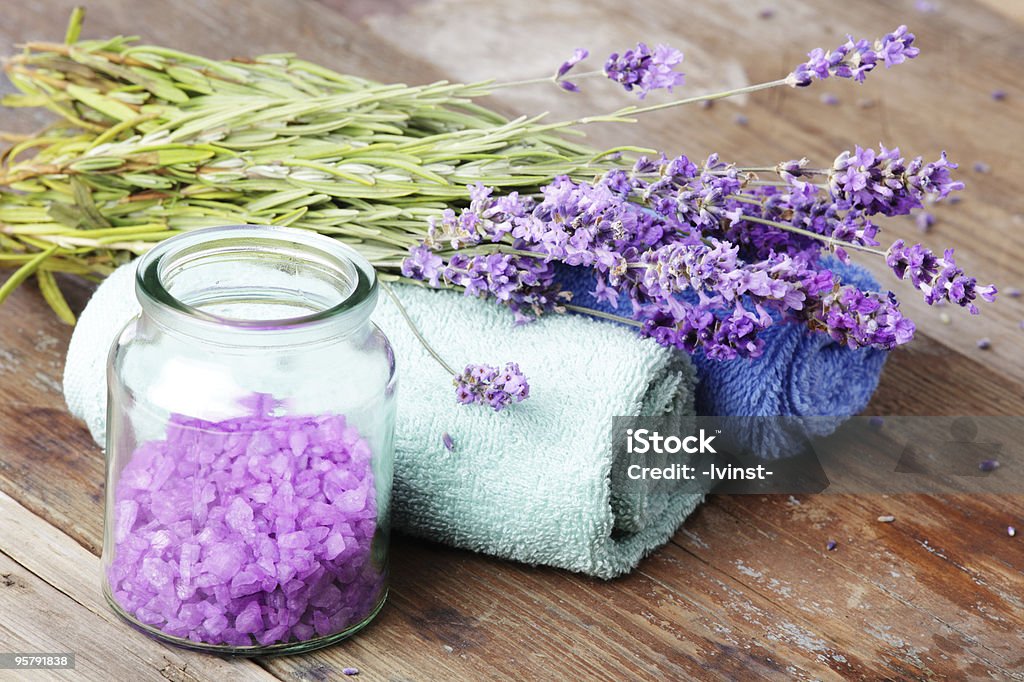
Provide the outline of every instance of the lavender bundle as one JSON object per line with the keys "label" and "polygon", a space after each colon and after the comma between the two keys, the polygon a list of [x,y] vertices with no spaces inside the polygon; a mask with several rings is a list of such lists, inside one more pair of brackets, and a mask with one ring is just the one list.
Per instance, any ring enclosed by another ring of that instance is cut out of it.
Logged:
{"label": "lavender bundle", "polygon": [[[77,42],[80,15],[75,15],[65,44],[31,43],[4,64],[8,76],[22,94],[5,98],[7,106],[47,106],[62,120],[38,135],[18,139],[3,155],[0,183],[0,261],[20,266],[0,290],[0,299],[34,273],[46,298],[62,317],[72,321],[52,273],[99,275],[179,231],[226,223],[278,224],[315,230],[351,243],[371,260],[385,282],[401,281],[460,290],[507,305],[523,323],[543,314],[570,312],[617,318],[661,343],[721,359],[756,357],[763,351],[759,333],[774,323],[801,323],[851,347],[893,348],[912,339],[915,325],[902,315],[895,294],[863,291],[840,280],[820,259],[828,252],[845,261],[852,252],[885,259],[898,279],[909,279],[929,303],[950,302],[977,313],[976,300],[993,300],[996,288],[980,285],[957,266],[951,249],[941,254],[899,241],[880,249],[878,218],[908,214],[961,188],[945,155],[933,162],[904,158],[897,149],[858,148],[840,154],[829,168],[812,168],[805,158],[763,167],[738,167],[713,156],[699,163],[633,147],[599,151],[571,141],[564,135],[593,122],[628,122],[647,112],[776,87],[803,87],[830,76],[861,81],[879,65],[894,66],[919,55],[905,26],[872,43],[850,39],[834,51],[815,50],[787,76],[767,83],[560,122],[523,117],[510,120],[474,102],[493,90],[536,83],[388,85],[337,73],[284,54],[221,62],[121,39]],[[602,70],[570,75],[589,54],[580,49],[549,78],[566,91],[577,91],[582,78],[607,76],[638,96],[684,85],[680,51],[643,45],[609,57]],[[459,402],[488,404],[498,410],[529,395],[529,386],[514,362],[502,368],[474,365],[454,374]],[[630,302],[628,319],[576,306],[558,284],[558,267],[592,268],[602,300]]]}

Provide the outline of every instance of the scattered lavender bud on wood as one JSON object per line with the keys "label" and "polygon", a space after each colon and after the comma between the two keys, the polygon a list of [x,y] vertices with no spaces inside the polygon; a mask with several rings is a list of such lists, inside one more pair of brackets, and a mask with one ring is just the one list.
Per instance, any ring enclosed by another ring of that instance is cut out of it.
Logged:
{"label": "scattered lavender bud on wood", "polygon": [[980,461],[979,466],[979,470],[986,472],[990,472],[996,470],[1000,465],[998,461],[991,459]]}
{"label": "scattered lavender bud on wood", "polygon": [[1011,298],[1019,298],[1022,294],[1021,289],[1013,287],[1006,290],[1006,295]]}
{"label": "scattered lavender bud on wood", "polygon": [[991,92],[991,98],[996,101],[1003,101],[1007,98],[1007,94],[1005,90],[1000,89],[996,89]]}
{"label": "scattered lavender bud on wood", "polygon": [[877,520],[882,523],[891,523],[895,521],[895,516],[891,515],[882,515],[877,518]]}
{"label": "scattered lavender bud on wood", "polygon": [[982,350],[987,350],[991,348],[991,341],[986,337],[977,340],[977,347]]}
{"label": "scattered lavender bud on wood", "polygon": [[835,540],[831,539],[827,542],[826,547],[827,551],[833,551],[837,548],[838,544]]}
{"label": "scattered lavender bud on wood", "polygon": [[359,675],[359,669],[352,667],[347,667],[342,670],[342,674],[346,676],[354,676]]}
{"label": "scattered lavender bud on wood", "polygon": [[825,93],[821,95],[820,100],[822,103],[831,106],[837,106],[840,102],[839,98],[835,95],[831,93]]}
{"label": "scattered lavender bud on wood", "polygon": [[915,219],[918,229],[922,232],[929,232],[936,221],[934,217],[931,213],[925,212],[921,212],[916,215]]}
{"label": "scattered lavender bud on wood", "polygon": [[976,161],[973,165],[973,170],[978,173],[985,174],[989,173],[991,170],[991,166],[984,162],[980,161]]}
{"label": "scattered lavender bud on wood", "polygon": [[880,416],[875,416],[869,417],[869,426],[875,430],[879,430],[883,427],[884,423],[884,419]]}
{"label": "scattered lavender bud on wood", "polygon": [[743,114],[737,114],[734,121],[737,125],[745,127],[749,124],[749,120],[747,116]]}
{"label": "scattered lavender bud on wood", "polygon": [[922,13],[933,13],[938,11],[938,7],[933,3],[928,0],[916,0],[915,5],[916,10]]}
{"label": "scattered lavender bud on wood", "polygon": [[775,10],[772,8],[765,8],[758,11],[758,16],[760,19],[767,20],[773,18],[775,15]]}

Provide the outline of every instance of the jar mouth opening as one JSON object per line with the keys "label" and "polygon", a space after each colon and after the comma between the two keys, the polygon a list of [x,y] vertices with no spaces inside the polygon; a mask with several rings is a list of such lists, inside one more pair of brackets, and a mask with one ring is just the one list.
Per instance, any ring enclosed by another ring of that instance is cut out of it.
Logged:
{"label": "jar mouth opening", "polygon": [[376,302],[377,280],[373,268],[367,260],[352,248],[338,241],[314,232],[283,227],[238,225],[193,230],[161,242],[141,258],[136,274],[136,290],[142,305],[175,315],[178,319],[243,330],[285,330],[318,326],[332,320],[368,317]]}

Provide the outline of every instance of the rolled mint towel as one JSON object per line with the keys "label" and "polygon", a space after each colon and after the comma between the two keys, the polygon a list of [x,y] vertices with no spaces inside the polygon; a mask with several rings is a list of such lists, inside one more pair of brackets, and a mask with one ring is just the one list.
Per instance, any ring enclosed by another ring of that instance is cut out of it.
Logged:
{"label": "rolled mint towel", "polygon": [[[629,572],[643,556],[667,541],[703,496],[679,491],[672,482],[658,481],[645,489],[625,480],[622,462],[613,462],[611,443],[612,416],[630,415],[693,414],[694,368],[685,355],[665,349],[625,328],[576,315],[550,316],[517,328],[507,310],[491,302],[469,299],[456,293],[397,286],[394,290],[421,331],[456,369],[468,363],[517,361],[532,385],[530,398],[499,413],[478,405],[456,405],[451,379],[419,344],[388,297],[382,295],[374,319],[393,343],[399,374],[393,519],[396,528],[422,537],[531,564],[545,564],[606,578]],[[70,412],[83,419],[98,443],[104,443],[106,406],[105,371],[108,350],[117,332],[139,311],[134,292],[134,263],[120,267],[101,285],[82,314],[68,349],[63,388]],[[449,433],[455,448],[449,453],[441,438]]]}
{"label": "rolled mint towel", "polygon": [[[784,323],[771,326],[760,335],[765,342],[764,354],[757,359],[711,360],[699,351],[692,356],[698,375],[696,406],[699,415],[749,417],[816,417],[812,419],[765,419],[735,420],[729,425],[734,437],[753,452],[765,458],[774,459],[798,452],[810,436],[825,436],[833,432],[846,418],[858,414],[866,407],[878,384],[887,352],[869,348],[852,350],[835,342],[824,333],[814,332],[801,325]],[[594,297],[595,280],[591,269],[563,267],[558,273],[562,288],[572,291],[577,304],[615,313],[616,308]],[[879,285],[868,271],[858,266],[829,259],[827,264],[844,282],[869,290],[879,290]]]}

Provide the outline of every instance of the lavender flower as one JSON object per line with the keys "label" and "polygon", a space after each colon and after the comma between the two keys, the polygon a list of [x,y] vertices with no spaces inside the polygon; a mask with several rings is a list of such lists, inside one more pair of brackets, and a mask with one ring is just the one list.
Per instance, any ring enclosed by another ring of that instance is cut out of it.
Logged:
{"label": "lavender flower", "polygon": [[572,56],[567,60],[561,64],[556,73],[555,78],[556,84],[563,89],[570,92],[578,92],[579,88],[576,84],[564,79],[564,76],[577,64],[586,59],[589,55],[589,51],[583,48],[576,48]]}
{"label": "lavender flower", "polygon": [[517,363],[508,362],[502,371],[497,367],[483,364],[475,365],[467,365],[462,374],[456,376],[454,380],[457,401],[462,404],[487,404],[496,411],[501,411],[513,402],[521,402],[529,396],[529,385]]}
{"label": "lavender flower", "polygon": [[455,446],[453,440],[451,436],[447,431],[442,434],[442,442],[445,448],[448,452],[452,452]]}
{"label": "lavender flower", "polygon": [[515,314],[517,322],[526,322],[545,312],[563,312],[561,306],[572,295],[561,291],[554,283],[554,267],[539,258],[502,253],[491,253],[467,257],[460,254],[453,255],[442,273],[445,282],[463,287],[467,296],[492,296],[510,307]]}
{"label": "lavender flower", "polygon": [[420,244],[410,248],[410,255],[403,260],[401,267],[402,275],[413,279],[427,281],[432,287],[437,287],[442,271],[443,259],[432,251],[426,244]]}
{"label": "lavender flower", "polygon": [[949,171],[958,167],[949,162],[944,152],[936,162],[925,164],[919,156],[908,164],[901,156],[898,148],[888,149],[881,144],[878,151],[857,146],[853,152],[845,151],[836,158],[828,176],[829,188],[833,197],[845,207],[861,210],[867,215],[879,213],[887,216],[904,215],[923,205],[922,200],[927,197],[939,200],[964,187],[963,183],[952,180]]}
{"label": "lavender flower", "polygon": [[825,332],[836,342],[851,348],[872,347],[890,350],[911,340],[915,331],[914,323],[901,314],[898,302],[893,293],[882,294],[874,292],[864,292],[852,286],[841,286],[823,297],[820,302],[810,308],[809,323],[811,327]]}
{"label": "lavender flower", "polygon": [[676,86],[682,85],[685,79],[682,73],[674,71],[674,67],[683,62],[684,56],[680,51],[665,45],[657,45],[652,52],[645,43],[640,42],[635,49],[628,50],[621,55],[614,53],[610,55],[604,66],[605,75],[610,79],[619,83],[628,91],[637,88],[639,99],[644,99],[650,91],[664,88],[670,91]]}
{"label": "lavender flower", "polygon": [[817,48],[808,53],[808,61],[797,66],[788,78],[790,84],[798,87],[809,86],[814,79],[824,80],[831,76],[843,78],[851,78],[859,82],[864,82],[867,73],[871,71],[880,63],[884,63],[887,68],[900,64],[919,55],[919,49],[911,46],[916,36],[908,32],[907,26],[900,26],[896,31],[887,34],[873,44],[864,39],[855,41],[852,36],[847,36],[848,40],[833,51],[827,51]]}
{"label": "lavender flower", "polygon": [[933,252],[919,244],[907,247],[903,240],[897,240],[887,249],[886,262],[899,279],[909,278],[913,286],[925,294],[925,301],[930,305],[945,301],[967,308],[973,314],[978,314],[978,309],[974,303],[977,297],[990,302],[994,300],[997,290],[994,286],[978,286],[975,278],[967,277],[955,262],[953,249],[947,249],[942,258],[936,257]]}

